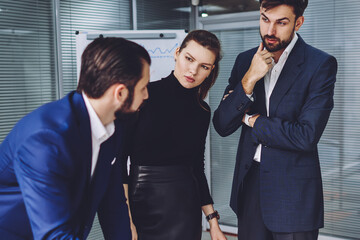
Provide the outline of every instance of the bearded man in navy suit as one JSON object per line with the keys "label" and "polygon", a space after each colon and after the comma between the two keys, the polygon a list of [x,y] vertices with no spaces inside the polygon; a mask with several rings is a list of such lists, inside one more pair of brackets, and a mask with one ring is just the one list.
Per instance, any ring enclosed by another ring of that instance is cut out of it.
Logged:
{"label": "bearded man in navy suit", "polygon": [[228,136],[242,126],[237,155],[230,204],[238,218],[238,238],[244,240],[278,240],[293,239],[310,240],[317,239],[319,228],[323,227],[324,221],[323,191],[317,145],[326,125],[333,106],[333,97],[337,68],[337,63],[334,57],[307,44],[297,33],[304,21],[303,13],[308,4],[308,0],[260,0],[260,33],[262,41],[260,46],[239,54],[234,65],[226,90],[218,108],[214,114],[213,122],[216,130],[221,136]]}
{"label": "bearded man in navy suit", "polygon": [[129,214],[123,189],[122,176],[124,165],[121,160],[124,127],[121,121],[114,121],[117,116],[129,114],[137,110],[143,101],[148,97],[147,86],[149,79],[149,70],[150,58],[146,50],[136,43],[120,38],[98,38],[88,45],[82,56],[82,66],[77,90],[70,93],[62,99],[42,106],[26,116],[18,122],[0,146],[0,238],[9,240],[24,239],[85,239],[89,233],[96,213],[97,212],[105,238],[126,240],[131,239]]}

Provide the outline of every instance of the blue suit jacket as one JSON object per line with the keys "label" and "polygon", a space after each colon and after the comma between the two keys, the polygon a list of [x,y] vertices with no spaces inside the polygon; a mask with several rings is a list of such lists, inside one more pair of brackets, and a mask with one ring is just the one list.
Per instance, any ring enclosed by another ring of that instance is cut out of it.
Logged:
{"label": "blue suit jacket", "polygon": [[90,124],[87,110],[81,94],[72,92],[61,100],[44,105],[26,116],[19,121],[0,146],[0,239],[85,239],[89,232],[93,222],[96,211],[106,239],[131,239],[128,211],[122,185],[122,163],[119,159],[113,163],[115,157],[120,158],[121,139],[121,126],[117,122],[114,135],[101,145],[97,166],[91,180],[90,176],[92,149]]}
{"label": "blue suit jacket", "polygon": [[[224,95],[231,90],[235,90],[225,100],[221,102],[214,114],[213,122],[216,130],[221,136],[228,136],[242,126],[241,136],[239,142],[230,203],[233,210],[237,213],[238,209],[238,193],[243,179],[252,163],[257,145],[262,144],[260,172],[260,201],[262,216],[265,224],[272,232],[293,232],[313,230],[323,227],[323,192],[317,145],[326,125],[333,106],[333,95],[337,69],[337,63],[335,58],[306,44],[300,36],[287,60],[270,98],[269,117],[266,116],[264,80],[257,81],[253,93],[255,99],[253,103],[246,95],[242,87],[241,80],[249,68],[257,47],[238,55],[229,80],[229,84],[225,91]],[[247,109],[252,113],[258,113],[262,115],[257,119],[253,129],[242,123],[242,119]]]}

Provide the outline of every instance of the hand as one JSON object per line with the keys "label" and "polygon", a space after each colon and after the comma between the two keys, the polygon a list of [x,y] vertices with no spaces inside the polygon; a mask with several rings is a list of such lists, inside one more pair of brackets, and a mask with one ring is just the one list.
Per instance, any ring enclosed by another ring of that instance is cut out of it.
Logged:
{"label": "hand", "polygon": [[212,219],[211,221],[210,219],[210,223],[212,221],[216,221],[216,223],[210,224],[210,230],[211,240],[225,240],[227,239],[223,233],[222,232],[218,224],[217,219]]}
{"label": "hand", "polygon": [[234,90],[230,90],[228,94],[224,95],[222,100],[224,101],[233,91]]}
{"label": "hand", "polygon": [[[249,115],[248,121],[251,128],[252,127],[253,127],[257,118],[261,115],[257,114],[254,114],[256,115]],[[242,122],[246,124],[245,120],[246,116],[246,114],[245,114],[242,119]]]}
{"label": "hand", "polygon": [[256,83],[258,81],[265,76],[266,73],[270,70],[272,66],[272,62],[273,54],[264,49],[263,43],[261,42],[257,51],[253,57],[251,64],[249,69],[242,80],[242,84],[245,92],[247,94],[251,94]]}
{"label": "hand", "polygon": [[138,237],[136,228],[132,221],[131,222],[131,226],[130,227],[132,236],[132,240],[138,240]]}
{"label": "hand", "polygon": [[258,114],[252,116],[248,119],[250,127],[253,127],[255,123],[255,122],[260,115]]}

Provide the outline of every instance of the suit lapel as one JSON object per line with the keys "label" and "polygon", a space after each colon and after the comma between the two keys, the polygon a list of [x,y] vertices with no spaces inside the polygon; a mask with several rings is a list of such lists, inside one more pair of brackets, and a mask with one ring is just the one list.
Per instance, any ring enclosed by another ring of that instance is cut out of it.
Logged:
{"label": "suit lapel", "polygon": [[274,115],[281,100],[293,84],[302,70],[300,65],[304,62],[304,53],[305,43],[301,37],[299,37],[286,62],[277,81],[273,91],[270,98],[269,115],[270,117]]}
{"label": "suit lapel", "polygon": [[[91,134],[90,121],[87,109],[84,101],[82,95],[74,91],[68,95],[72,113],[74,117],[76,122],[75,127],[72,131],[73,132],[71,142],[72,140],[72,149],[74,156],[73,162],[76,166],[78,173],[77,181],[80,181],[76,185],[82,189],[75,189],[82,192],[78,197],[81,197],[78,213],[78,220],[84,227],[86,222],[90,215],[91,215],[89,211],[91,204],[89,200],[90,192],[91,171],[92,153],[92,143]],[[79,230],[84,232],[84,229]]]}
{"label": "suit lapel", "polygon": [[79,134],[77,135],[78,139],[74,139],[75,144],[77,149],[75,149],[78,158],[82,167],[86,172],[86,186],[88,191],[90,180],[91,169],[92,155],[92,143],[90,121],[87,109],[85,103],[81,94],[74,92],[72,99],[72,105],[75,116],[77,121]]}
{"label": "suit lapel", "polygon": [[95,212],[104,194],[107,189],[109,178],[110,180],[112,161],[116,160],[114,159],[115,155],[115,139],[114,135],[108,139],[108,140],[101,144],[97,163],[94,174],[91,181],[90,188],[90,194],[91,208],[91,212]]}

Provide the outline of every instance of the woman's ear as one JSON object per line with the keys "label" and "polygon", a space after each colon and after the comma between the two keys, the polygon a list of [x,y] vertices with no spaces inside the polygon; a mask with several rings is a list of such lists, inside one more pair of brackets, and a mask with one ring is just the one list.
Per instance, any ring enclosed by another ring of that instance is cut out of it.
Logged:
{"label": "woman's ear", "polygon": [[175,61],[177,61],[177,59],[180,53],[180,48],[179,47],[175,50],[174,57]]}

